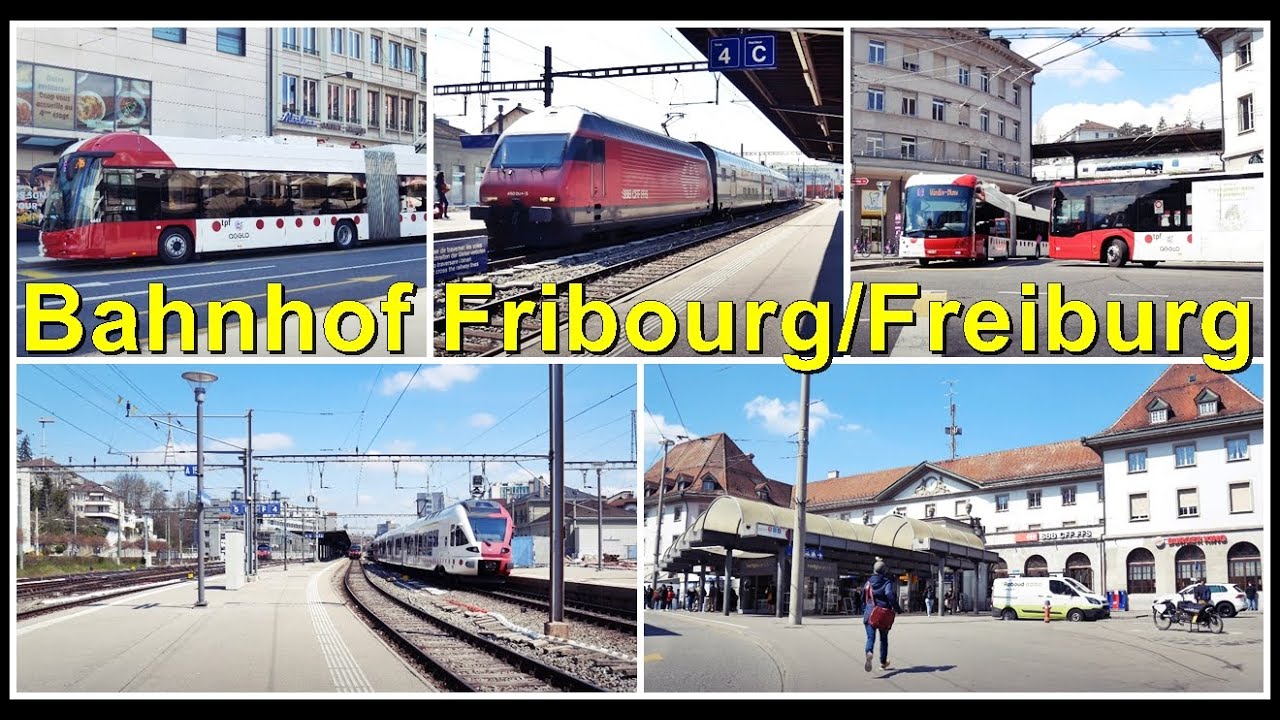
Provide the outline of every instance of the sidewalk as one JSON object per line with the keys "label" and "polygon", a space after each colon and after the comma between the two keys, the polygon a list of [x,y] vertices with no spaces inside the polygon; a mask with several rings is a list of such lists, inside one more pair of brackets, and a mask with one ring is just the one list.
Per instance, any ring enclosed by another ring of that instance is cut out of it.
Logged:
{"label": "sidewalk", "polygon": [[873,253],[872,255],[865,257],[855,255],[851,257],[850,264],[851,271],[889,267],[915,265],[917,260],[908,258],[901,258],[894,256],[881,256]]}

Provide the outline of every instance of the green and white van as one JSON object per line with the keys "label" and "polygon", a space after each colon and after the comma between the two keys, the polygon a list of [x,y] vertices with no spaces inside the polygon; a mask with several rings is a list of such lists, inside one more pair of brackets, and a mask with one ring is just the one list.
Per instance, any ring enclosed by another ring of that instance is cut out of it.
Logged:
{"label": "green and white van", "polygon": [[1043,620],[1045,616],[1045,602],[1049,601],[1049,619],[1054,620],[1066,620],[1074,622],[1110,617],[1110,609],[1104,599],[1094,594],[1072,578],[1062,576],[1054,577],[1034,577],[1014,576],[995,579],[992,590],[992,616],[1007,620],[1026,618]]}

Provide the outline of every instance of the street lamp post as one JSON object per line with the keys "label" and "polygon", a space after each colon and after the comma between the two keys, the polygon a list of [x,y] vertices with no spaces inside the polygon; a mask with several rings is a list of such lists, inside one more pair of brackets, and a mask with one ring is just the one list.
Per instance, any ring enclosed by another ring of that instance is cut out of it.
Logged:
{"label": "street lamp post", "polygon": [[218,378],[214,374],[189,370],[181,375],[193,388],[197,411],[197,426],[196,430],[197,460],[197,580],[198,594],[196,607],[204,607],[208,604],[205,599],[205,554],[202,546],[204,523],[204,461],[203,450],[204,424],[203,405],[206,391],[205,385],[215,382]]}
{"label": "street lamp post", "polygon": [[662,518],[665,490],[665,478],[667,470],[667,456],[669,448],[676,443],[672,440],[664,438],[661,442],[663,449],[663,464],[659,477],[659,486],[654,549],[654,562],[652,587],[656,588],[659,572],[659,565],[661,554],[661,532]]}
{"label": "street lamp post", "polygon": [[877,186],[881,193],[882,216],[881,229],[881,253],[884,254],[886,234],[888,203],[888,197],[887,193],[891,183],[883,180],[877,182]]}
{"label": "street lamp post", "polygon": [[596,468],[597,480],[596,486],[597,492],[597,516],[598,520],[597,537],[597,571],[603,571],[602,538],[603,534],[602,491],[602,479],[603,463],[595,463]]}

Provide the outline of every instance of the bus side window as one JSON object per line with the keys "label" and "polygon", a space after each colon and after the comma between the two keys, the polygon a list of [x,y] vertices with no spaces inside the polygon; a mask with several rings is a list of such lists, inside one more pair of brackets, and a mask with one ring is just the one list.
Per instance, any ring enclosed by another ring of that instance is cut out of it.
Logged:
{"label": "bus side window", "polygon": [[157,172],[153,170],[137,170],[135,175],[136,219],[141,220],[155,220],[161,217],[161,207],[164,195],[163,181]]}

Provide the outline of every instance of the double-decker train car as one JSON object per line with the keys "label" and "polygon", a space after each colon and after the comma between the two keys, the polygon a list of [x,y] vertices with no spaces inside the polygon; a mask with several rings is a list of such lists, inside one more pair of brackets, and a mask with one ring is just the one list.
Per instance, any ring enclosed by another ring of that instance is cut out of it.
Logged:
{"label": "double-decker train car", "polygon": [[442,508],[403,527],[395,528],[375,538],[366,548],[366,557],[386,566],[422,570],[442,577],[453,576],[503,581],[511,572],[511,541],[513,526],[512,517],[501,503],[484,499],[467,499]]}
{"label": "double-decker train car", "polygon": [[798,199],[788,178],[772,169],[700,142],[688,143],[576,107],[549,107],[521,118],[500,136],[479,188],[480,204],[471,208],[471,218],[485,221],[491,252],[514,247],[554,247],[577,244],[589,236],[663,229],[739,213]]}

